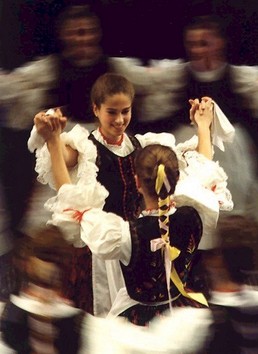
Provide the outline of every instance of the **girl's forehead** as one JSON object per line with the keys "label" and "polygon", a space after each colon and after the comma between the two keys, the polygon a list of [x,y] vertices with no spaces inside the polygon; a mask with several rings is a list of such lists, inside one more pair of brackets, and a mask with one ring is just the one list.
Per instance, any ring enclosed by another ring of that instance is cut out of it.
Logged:
{"label": "girl's forehead", "polygon": [[132,99],[129,94],[127,94],[122,92],[106,96],[104,101],[103,103],[104,105],[117,104],[117,103],[122,104],[128,105],[130,106],[132,102]]}

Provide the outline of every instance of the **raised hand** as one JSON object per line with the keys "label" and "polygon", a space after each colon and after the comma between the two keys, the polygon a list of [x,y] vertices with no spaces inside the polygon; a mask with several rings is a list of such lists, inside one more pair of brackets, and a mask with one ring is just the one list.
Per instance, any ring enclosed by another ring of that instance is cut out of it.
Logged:
{"label": "raised hand", "polygon": [[206,127],[210,127],[211,124],[213,119],[213,113],[214,103],[212,99],[209,97],[205,96],[201,98],[200,102],[199,99],[190,99],[189,102],[191,106],[190,111],[190,117],[191,123],[197,125],[198,127],[202,126]]}
{"label": "raised hand", "polygon": [[42,136],[42,138],[46,141],[48,141],[55,136],[60,134],[63,130],[66,124],[67,118],[63,116],[61,111],[58,107],[57,109],[51,109],[46,112],[44,111],[38,113],[34,118],[34,123],[36,127],[38,134]]}

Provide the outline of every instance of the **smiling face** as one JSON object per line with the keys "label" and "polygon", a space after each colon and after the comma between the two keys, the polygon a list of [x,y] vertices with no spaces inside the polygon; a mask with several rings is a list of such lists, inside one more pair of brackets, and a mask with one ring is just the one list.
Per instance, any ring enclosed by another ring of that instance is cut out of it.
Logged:
{"label": "smiling face", "polygon": [[131,114],[132,100],[130,96],[126,94],[122,93],[118,93],[106,97],[105,101],[99,107],[95,104],[93,104],[93,110],[95,115],[98,119],[100,128],[102,133],[109,143],[117,143],[121,138],[126,129],[130,122],[131,118]]}

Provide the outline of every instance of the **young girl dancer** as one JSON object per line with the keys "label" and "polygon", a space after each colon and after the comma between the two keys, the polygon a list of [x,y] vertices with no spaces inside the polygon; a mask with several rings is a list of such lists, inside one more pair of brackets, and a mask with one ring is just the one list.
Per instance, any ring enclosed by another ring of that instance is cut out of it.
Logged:
{"label": "young girl dancer", "polygon": [[[137,325],[146,325],[154,316],[159,315],[171,306],[186,306],[201,307],[207,303],[201,294],[190,293],[185,290],[189,270],[195,253],[202,235],[202,222],[197,211],[192,207],[187,206],[176,208],[171,197],[175,190],[179,175],[178,162],[176,155],[170,148],[157,144],[146,146],[146,147],[138,151],[135,159],[136,183],[138,190],[143,196],[145,208],[141,213],[139,218],[132,222],[125,221],[120,217],[97,208],[90,208],[91,202],[83,197],[79,204],[84,203],[85,208],[72,211],[71,218],[79,216],[82,240],[87,244],[95,255],[104,259],[119,259],[124,277],[127,291],[120,291],[115,302],[116,306],[115,314],[121,314]],[[57,145],[57,149],[52,155],[53,170],[56,177],[57,187],[70,182],[70,178],[60,150]],[[62,193],[58,202],[62,202]],[[58,212],[54,217],[58,217]]]}
{"label": "young girl dancer", "polygon": [[[168,133],[155,134],[151,133],[129,137],[125,132],[130,122],[134,92],[132,84],[122,76],[114,74],[105,74],[99,78],[93,86],[91,95],[93,110],[99,122],[99,128],[90,133],[79,125],[75,126],[69,133],[56,134],[53,140],[53,134],[58,126],[58,133],[65,124],[65,118],[60,115],[60,111],[42,112],[36,115],[34,120],[35,124],[29,143],[30,151],[37,149],[36,154],[37,159],[36,168],[41,182],[50,184],[53,188],[57,188],[52,173],[55,163],[51,167],[50,157],[58,150],[56,145],[59,144],[71,177],[71,181],[79,187],[88,187],[88,191],[94,198],[94,205],[109,212],[113,212],[126,220],[132,220],[138,215],[141,199],[140,195],[136,187],[134,176],[135,172],[134,161],[134,156],[137,149],[155,143],[169,146],[175,150],[179,159],[182,183],[190,173],[192,177],[192,187],[187,194],[192,193],[191,200],[201,199],[196,186],[204,186],[202,195],[212,189],[216,192],[211,193],[212,197],[202,199],[202,204],[210,210],[210,214],[206,212],[205,223],[212,227],[216,224],[219,207],[226,209],[232,207],[230,196],[226,188],[226,176],[219,166],[196,152],[197,150],[208,158],[212,158],[212,149],[210,135],[210,127],[213,117],[213,103],[208,99],[191,101],[190,117],[197,127],[198,139],[196,135],[189,141],[176,147],[173,135]],[[100,262],[99,257],[93,256],[92,275],[94,287],[94,315],[105,315],[109,310],[118,290],[124,285],[117,262]],[[79,230],[79,225],[74,224],[75,230],[67,229],[67,237],[77,246],[83,246],[81,239],[77,237]],[[89,277],[91,285],[91,265],[85,266],[85,262],[89,263],[90,255],[85,252],[85,258],[80,266],[84,273],[79,278]],[[83,295],[79,285],[76,290],[80,300],[89,298],[89,293]],[[196,157],[201,165],[194,169]],[[52,208],[53,199],[47,203],[47,208]],[[182,201],[180,188],[178,195],[178,203]],[[205,166],[205,173],[201,173],[200,166]],[[69,218],[63,214],[62,224],[67,217],[69,225]],[[59,219],[53,223],[61,223]],[[78,199],[75,193],[73,199]]]}

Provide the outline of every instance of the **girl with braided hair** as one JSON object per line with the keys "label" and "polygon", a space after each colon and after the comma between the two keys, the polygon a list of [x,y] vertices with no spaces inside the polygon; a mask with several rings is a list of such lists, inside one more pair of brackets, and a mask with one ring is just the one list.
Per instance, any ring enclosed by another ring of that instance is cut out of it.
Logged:
{"label": "girl with braided hair", "polygon": [[[137,151],[135,162],[135,180],[138,191],[142,194],[144,201],[144,208],[137,219],[133,221],[126,221],[116,214],[106,212],[100,208],[91,207],[91,200],[85,200],[85,194],[81,196],[81,201],[67,200],[67,193],[70,188],[76,189],[77,185],[71,185],[70,176],[61,153],[59,159],[55,159],[53,170],[56,183],[60,187],[57,199],[53,206],[53,221],[65,219],[67,228],[69,218],[80,227],[80,237],[91,249],[92,253],[105,260],[119,260],[126,286],[119,290],[117,297],[108,316],[123,316],[129,319],[132,323],[144,326],[156,316],[175,306],[205,307],[208,303],[202,294],[192,292],[187,287],[188,276],[193,258],[200,242],[203,230],[202,221],[196,209],[190,206],[176,207],[173,197],[179,177],[179,166],[177,157],[174,151],[169,147],[158,144],[151,144]],[[73,205],[79,203],[77,208],[65,208],[64,197],[68,204]]]}
{"label": "girl with braided hair", "polygon": [[[147,146],[138,153],[135,160],[136,178],[136,184],[145,201],[145,208],[135,222],[130,224],[131,240],[131,254],[128,264],[121,262],[121,266],[130,300],[130,307],[121,313],[132,322],[139,325],[145,325],[154,317],[159,315],[172,306],[180,307],[184,306],[205,307],[206,301],[202,294],[191,293],[186,290],[188,274],[191,268],[191,264],[202,235],[202,221],[196,209],[189,206],[176,207],[173,198],[179,175],[179,168],[176,154],[169,148],[158,144]],[[116,305],[120,303],[117,301],[113,306],[114,315],[117,310]]]}

